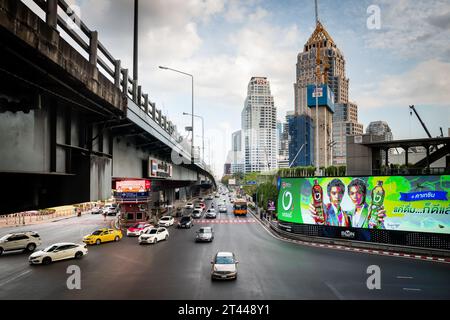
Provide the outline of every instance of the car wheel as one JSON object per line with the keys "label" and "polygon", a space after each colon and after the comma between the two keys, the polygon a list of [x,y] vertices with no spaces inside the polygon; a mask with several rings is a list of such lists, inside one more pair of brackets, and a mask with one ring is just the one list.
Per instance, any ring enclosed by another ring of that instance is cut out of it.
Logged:
{"label": "car wheel", "polygon": [[100,245],[101,244],[101,240],[99,239],[96,240],[96,245]]}
{"label": "car wheel", "polygon": [[34,251],[36,249],[36,245],[33,243],[31,243],[27,245],[26,250],[30,252]]}
{"label": "car wheel", "polygon": [[0,247],[0,254],[1,256],[3,252],[3,248]]}
{"label": "car wheel", "polygon": [[81,259],[83,257],[83,253],[80,251],[78,252],[76,252],[75,257],[75,259]]}
{"label": "car wheel", "polygon": [[120,240],[119,236],[116,236],[114,240],[114,241],[118,242]]}
{"label": "car wheel", "polygon": [[42,264],[45,265],[49,265],[52,261],[53,260],[49,257],[45,257],[44,259],[43,257]]}

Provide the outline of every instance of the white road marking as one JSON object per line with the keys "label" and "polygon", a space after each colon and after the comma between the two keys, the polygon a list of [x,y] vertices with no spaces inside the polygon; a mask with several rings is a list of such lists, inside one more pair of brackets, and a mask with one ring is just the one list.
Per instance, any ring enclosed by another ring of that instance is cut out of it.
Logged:
{"label": "white road marking", "polygon": [[403,288],[403,290],[408,291],[421,291],[421,289],[415,288]]}
{"label": "white road marking", "polygon": [[31,272],[31,270],[27,270],[27,271],[21,273],[7,280],[0,283],[0,287],[4,286],[4,285],[17,279]]}
{"label": "white road marking", "polygon": [[413,277],[407,276],[398,276],[395,278],[402,279],[415,279]]}

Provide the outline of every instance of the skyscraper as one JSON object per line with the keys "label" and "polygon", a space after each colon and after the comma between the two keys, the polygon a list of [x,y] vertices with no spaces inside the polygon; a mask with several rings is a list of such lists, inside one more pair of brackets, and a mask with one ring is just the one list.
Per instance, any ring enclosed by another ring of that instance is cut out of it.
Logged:
{"label": "skyscraper", "polygon": [[233,133],[232,134],[232,139],[231,160],[231,172],[232,174],[240,172],[244,172],[243,154],[242,147],[242,130],[240,130]]}
{"label": "skyscraper", "polygon": [[389,126],[386,121],[375,121],[370,123],[366,130],[366,133],[369,134],[383,137],[383,141],[389,141],[393,140],[393,137],[392,132]]}
{"label": "skyscraper", "polygon": [[[317,84],[324,84],[318,88],[324,91],[330,90],[333,97],[332,103],[344,104],[348,102],[348,92],[349,80],[346,76],[345,69],[345,60],[342,53],[330,35],[318,19],[318,14],[316,10],[316,28],[304,46],[303,52],[299,53],[297,57],[296,72],[296,83],[294,84],[295,108],[295,114],[298,116],[303,116],[303,120],[296,122],[296,125],[310,125],[313,127],[306,129],[296,128],[297,131],[313,130],[312,134],[305,135],[313,140],[308,142],[308,146],[313,146],[319,148],[319,157],[316,159],[316,150],[310,149],[306,152],[314,151],[314,155],[305,155],[305,159],[314,159],[318,160],[320,166],[330,166],[333,162],[333,138],[333,106],[324,107],[319,108],[318,118],[316,123],[316,113],[314,101],[308,102],[315,90],[311,91],[311,87]],[[306,142],[295,144],[300,147]],[[320,72],[316,72],[319,65]],[[314,140],[319,139],[317,143]],[[316,131],[317,122],[318,126]]]}
{"label": "skyscraper", "polygon": [[346,165],[346,136],[361,135],[363,134],[363,125],[358,122],[358,106],[354,103],[349,102],[347,103],[339,104],[335,104],[335,112],[333,116],[333,165]]}
{"label": "skyscraper", "polygon": [[273,97],[270,90],[270,84],[266,77],[252,77],[248,85],[247,96],[241,116],[242,122],[242,131],[244,158],[244,166],[245,172],[258,172],[270,170],[277,168],[277,146],[276,123],[276,110]]}

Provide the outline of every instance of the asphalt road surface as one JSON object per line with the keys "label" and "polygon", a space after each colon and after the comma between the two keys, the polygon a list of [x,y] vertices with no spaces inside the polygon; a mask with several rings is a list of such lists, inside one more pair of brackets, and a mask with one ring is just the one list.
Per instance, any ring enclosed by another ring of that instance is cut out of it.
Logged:
{"label": "asphalt road surface", "polygon": [[[120,242],[90,246],[88,255],[79,260],[67,260],[46,266],[29,266],[27,253],[6,253],[0,257],[0,299],[109,299],[220,300],[249,299],[256,300],[331,299],[450,299],[450,268],[447,264],[311,247],[280,241],[269,234],[253,216],[249,215],[245,218],[236,218],[231,214],[232,207],[227,198],[228,213],[218,214],[215,220],[196,219],[193,229],[176,229],[176,225],[169,228],[170,238],[153,245],[139,246],[137,238],[124,237]],[[111,219],[104,223],[102,215],[87,215],[60,221],[24,228],[0,229],[1,235],[13,230],[34,230],[40,233],[43,243],[42,248],[52,243],[66,241],[81,242],[82,237],[98,227],[107,226]],[[237,281],[210,281],[211,258],[219,251],[233,251],[239,260]],[[80,266],[81,273],[81,290],[69,290],[66,283],[69,276],[66,269],[72,265]],[[367,286],[367,268],[372,265],[380,266],[381,289],[369,290]],[[213,243],[195,243],[195,232],[200,226],[210,226],[214,227],[215,237]],[[214,200],[216,211],[218,202],[223,203],[223,197]],[[212,201],[207,201],[208,208]]]}

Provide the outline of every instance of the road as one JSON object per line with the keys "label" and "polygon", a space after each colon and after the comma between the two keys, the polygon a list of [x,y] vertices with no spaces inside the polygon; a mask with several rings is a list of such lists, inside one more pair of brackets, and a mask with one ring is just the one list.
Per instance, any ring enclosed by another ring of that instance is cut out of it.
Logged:
{"label": "road", "polygon": [[[79,260],[68,260],[54,263],[48,266],[29,266],[27,261],[28,255],[23,253],[5,254],[0,257],[0,299],[111,299],[218,300],[250,299],[254,300],[319,299],[450,299],[450,274],[448,265],[431,262],[303,246],[278,240],[268,233],[254,217],[236,218],[231,214],[232,205],[227,200],[228,214],[218,214],[216,221],[196,220],[193,229],[178,229],[169,227],[170,239],[153,245],[138,246],[137,238],[123,238],[121,242],[90,246],[88,255]],[[80,242],[82,237],[97,228],[107,225],[99,214],[86,216],[35,226],[31,228],[40,233],[45,245],[60,241],[71,241]],[[210,280],[210,262],[216,251],[234,251],[239,261],[238,280],[223,282]],[[69,276],[66,271],[69,265],[79,265],[81,272],[81,290],[68,290],[66,283]],[[368,290],[366,283],[368,278],[367,269],[372,264],[381,268],[381,290]],[[195,243],[195,230],[204,225],[212,225],[215,231],[215,240],[211,243]],[[214,199],[215,207],[223,200]],[[1,229],[1,235],[9,231]],[[208,208],[213,201],[207,201]]]}

